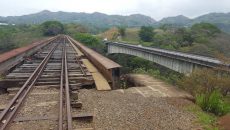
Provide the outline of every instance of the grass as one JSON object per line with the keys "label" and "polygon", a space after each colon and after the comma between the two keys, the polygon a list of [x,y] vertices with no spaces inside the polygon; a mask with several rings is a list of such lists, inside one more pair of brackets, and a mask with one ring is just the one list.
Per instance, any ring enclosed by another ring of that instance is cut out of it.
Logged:
{"label": "grass", "polygon": [[125,34],[125,35],[122,39],[122,40],[132,42],[140,41],[139,34],[138,35],[140,28],[127,28]]}
{"label": "grass", "polygon": [[229,104],[230,104],[230,95],[226,95],[228,96],[224,97],[224,101]]}
{"label": "grass", "polygon": [[199,106],[195,105],[190,105],[192,106],[188,106],[184,109],[195,114],[197,118],[196,122],[194,123],[197,123],[201,125],[203,129],[204,128],[206,130],[219,130],[216,123],[217,119],[217,118],[218,117],[213,114],[207,113],[203,111],[202,110]]}
{"label": "grass", "polygon": [[45,37],[41,35],[35,36],[32,34],[26,33],[22,33],[20,34],[16,36],[15,36],[17,40],[17,45],[16,43],[17,47],[27,46],[25,45],[27,45],[34,42],[35,41],[40,40],[45,38]]}

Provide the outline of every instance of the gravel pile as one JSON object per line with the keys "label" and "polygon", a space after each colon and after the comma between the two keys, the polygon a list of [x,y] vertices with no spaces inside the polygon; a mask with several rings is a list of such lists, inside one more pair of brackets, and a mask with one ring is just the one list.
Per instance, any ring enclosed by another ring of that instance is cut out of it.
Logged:
{"label": "gravel pile", "polygon": [[84,89],[80,91],[79,98],[83,103],[83,110],[90,111],[94,113],[93,127],[97,130],[189,130],[197,128],[194,124],[196,118],[193,114],[186,111],[182,109],[184,105],[192,104],[193,103],[185,99],[160,97],[159,98],[155,97],[143,97],[142,95],[133,93],[129,93],[126,89],[124,94],[119,91],[107,91],[103,92],[94,90],[93,89],[89,90]]}

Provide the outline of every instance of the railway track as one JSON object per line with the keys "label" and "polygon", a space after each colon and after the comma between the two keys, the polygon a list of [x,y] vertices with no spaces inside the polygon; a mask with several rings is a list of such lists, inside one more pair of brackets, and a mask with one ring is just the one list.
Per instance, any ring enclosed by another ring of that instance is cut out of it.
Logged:
{"label": "railway track", "polygon": [[18,89],[10,89],[8,90],[13,97],[13,98],[3,111],[1,112],[0,119],[0,130],[9,129],[15,130],[28,129],[37,129],[42,130],[49,129],[57,129],[62,130],[66,129],[70,130],[78,128],[76,121],[81,119],[89,122],[86,123],[92,123],[93,114],[89,113],[74,113],[75,109],[81,109],[82,103],[78,101],[78,92],[77,90],[85,86],[87,87],[92,86],[94,82],[92,76],[87,69],[82,63],[81,59],[85,57],[79,57],[73,47],[69,42],[68,37],[64,36],[60,36],[31,57],[28,57],[26,61],[15,68],[12,72],[8,74],[4,80],[13,83],[13,86],[18,86],[23,85]]}

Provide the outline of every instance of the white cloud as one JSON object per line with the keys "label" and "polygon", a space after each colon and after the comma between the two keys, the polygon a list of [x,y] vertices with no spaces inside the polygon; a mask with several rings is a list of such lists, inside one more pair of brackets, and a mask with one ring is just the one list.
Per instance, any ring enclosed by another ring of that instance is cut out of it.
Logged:
{"label": "white cloud", "polygon": [[179,15],[184,15],[192,18],[197,16],[211,12],[230,12],[230,0],[39,0],[35,1],[31,0],[0,0],[0,15],[2,16],[17,15],[28,14],[40,11],[45,9],[53,11],[81,12],[85,12],[89,13],[96,12],[100,12],[110,14],[118,14],[127,15],[135,13],[139,13],[143,14],[148,15],[158,20],[164,17]]}

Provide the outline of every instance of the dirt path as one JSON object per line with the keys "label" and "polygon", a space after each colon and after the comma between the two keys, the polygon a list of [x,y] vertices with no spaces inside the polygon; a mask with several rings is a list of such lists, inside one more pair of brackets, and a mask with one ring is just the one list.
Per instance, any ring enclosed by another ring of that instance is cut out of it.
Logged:
{"label": "dirt path", "polygon": [[140,74],[130,74],[128,77],[128,82],[132,82],[136,87],[132,87],[124,91],[136,91],[142,95],[142,96],[147,97],[151,96],[158,97],[180,97],[188,99],[193,99],[193,97],[191,95],[184,91],[174,86],[168,84],[163,81],[160,80],[152,77],[148,75]]}

